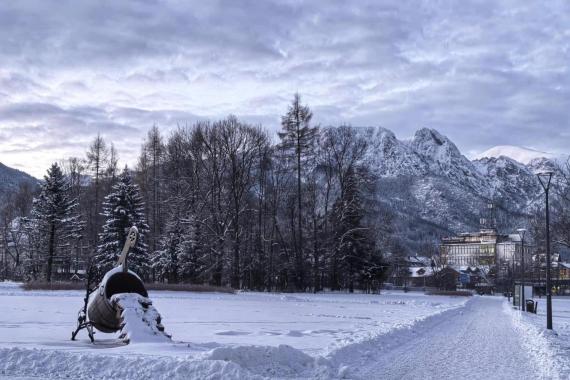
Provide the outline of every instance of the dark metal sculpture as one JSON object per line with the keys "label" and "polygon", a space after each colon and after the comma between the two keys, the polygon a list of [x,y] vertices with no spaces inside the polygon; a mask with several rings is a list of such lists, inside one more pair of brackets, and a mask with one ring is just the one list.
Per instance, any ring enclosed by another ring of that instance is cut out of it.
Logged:
{"label": "dark metal sculpture", "polygon": [[94,328],[102,332],[111,333],[121,330],[121,315],[120,311],[115,304],[111,302],[111,298],[114,294],[125,293],[137,293],[144,297],[148,296],[147,292],[141,279],[133,272],[128,270],[128,256],[130,249],[134,247],[136,243],[138,235],[138,230],[133,226],[130,230],[117,265],[116,267],[106,273],[102,280],[96,289],[92,290],[90,288],[93,276],[93,272],[90,267],[87,274],[86,295],[84,299],[84,305],[78,314],[78,325],[76,329],[72,334],[72,340],[74,340],[79,331],[83,329],[87,329],[90,340],[94,341]]}
{"label": "dark metal sculpture", "polygon": [[92,324],[87,320],[87,308],[90,294],[94,290],[91,290],[91,285],[93,281],[95,275],[94,271],[94,267],[90,264],[88,264],[86,274],[86,293],[84,299],[84,305],[82,309],[78,313],[78,324],[76,330],[72,334],[71,340],[75,340],[77,334],[83,329],[87,329],[88,335],[91,341],[94,342],[94,333]]}

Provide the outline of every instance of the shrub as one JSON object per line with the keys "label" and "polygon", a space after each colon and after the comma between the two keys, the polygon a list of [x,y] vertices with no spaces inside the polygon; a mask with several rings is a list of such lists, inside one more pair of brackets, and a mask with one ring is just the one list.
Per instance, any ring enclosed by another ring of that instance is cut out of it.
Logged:
{"label": "shrub", "polygon": [[431,295],[452,296],[460,296],[469,297],[473,295],[472,291],[465,290],[447,291],[443,290],[437,291],[432,291],[426,292],[427,295]]}
{"label": "shrub", "polygon": [[[145,286],[147,290],[154,291],[177,291],[200,292],[213,292],[234,294],[235,290],[228,287],[221,287],[209,285],[193,284],[178,284],[156,283],[147,283]],[[80,281],[76,282],[60,282],[32,281],[23,284],[23,289],[28,291],[35,290],[85,290],[85,283]]]}
{"label": "shrub", "polygon": [[86,285],[82,282],[59,282],[33,281],[29,282],[23,284],[23,289],[28,291],[33,290],[84,290]]}
{"label": "shrub", "polygon": [[149,283],[145,284],[146,290],[157,291],[165,290],[170,291],[177,291],[200,292],[211,292],[228,293],[233,294],[237,292],[229,287],[220,287],[211,285],[193,284],[183,284],[153,283]]}

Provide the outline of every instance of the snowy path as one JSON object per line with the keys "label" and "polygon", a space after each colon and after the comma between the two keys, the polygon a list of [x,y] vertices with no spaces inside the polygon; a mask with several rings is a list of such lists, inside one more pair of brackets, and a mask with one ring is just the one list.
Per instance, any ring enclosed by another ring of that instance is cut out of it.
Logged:
{"label": "snowy path", "polygon": [[363,360],[347,363],[346,378],[369,379],[375,378],[390,379],[456,379],[460,378],[479,379],[530,379],[545,378],[534,370],[540,367],[523,347],[522,342],[511,320],[504,310],[502,298],[486,297],[478,297],[470,301],[463,310],[452,312],[442,318],[436,318],[421,329],[414,329],[409,340],[395,346],[375,351]]}

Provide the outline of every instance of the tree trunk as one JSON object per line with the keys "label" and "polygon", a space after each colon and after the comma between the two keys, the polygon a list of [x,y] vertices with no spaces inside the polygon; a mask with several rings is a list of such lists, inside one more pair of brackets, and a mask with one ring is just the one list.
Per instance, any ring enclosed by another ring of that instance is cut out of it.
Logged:
{"label": "tree trunk", "polygon": [[354,293],[354,271],[352,262],[350,262],[349,267],[349,277],[350,275],[349,282],[349,293]]}
{"label": "tree trunk", "polygon": [[98,241],[99,216],[99,173],[100,169],[99,168],[100,164],[99,161],[99,157],[97,163],[96,163],[95,186],[95,199],[94,206],[95,210],[94,217],[94,225],[93,232],[94,234],[93,239],[95,247],[97,247]]}
{"label": "tree trunk", "polygon": [[297,120],[297,126],[298,130],[297,137],[297,189],[298,211],[297,220],[298,218],[298,245],[296,263],[296,268],[297,290],[303,290],[304,283],[303,266],[303,250],[304,246],[302,230],[302,204],[301,181],[301,147],[299,130],[300,124],[300,120]]}
{"label": "tree trunk", "polygon": [[47,269],[46,272],[46,280],[47,282],[51,282],[51,278],[53,262],[53,259],[55,247],[55,224],[56,223],[52,222],[50,228],[49,244],[48,249]]}

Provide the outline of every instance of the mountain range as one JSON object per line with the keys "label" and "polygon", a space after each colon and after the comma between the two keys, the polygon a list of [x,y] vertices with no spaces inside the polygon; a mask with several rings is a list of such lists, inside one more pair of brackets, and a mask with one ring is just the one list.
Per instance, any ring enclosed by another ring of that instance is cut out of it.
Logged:
{"label": "mountain range", "polygon": [[[542,190],[535,173],[540,170],[555,168],[555,160],[551,157],[542,157],[537,153],[523,163],[505,155],[495,156],[499,149],[472,161],[463,155],[451,140],[434,129],[419,129],[410,140],[398,140],[392,131],[378,127],[360,129],[370,144],[367,159],[380,178],[378,196],[385,206],[400,215],[395,230],[412,249],[417,242],[438,240],[440,236],[480,229],[480,216],[490,202],[494,204],[497,227],[505,232],[509,232],[527,223],[529,213],[541,198]],[[511,152],[522,152],[523,148]]]}

